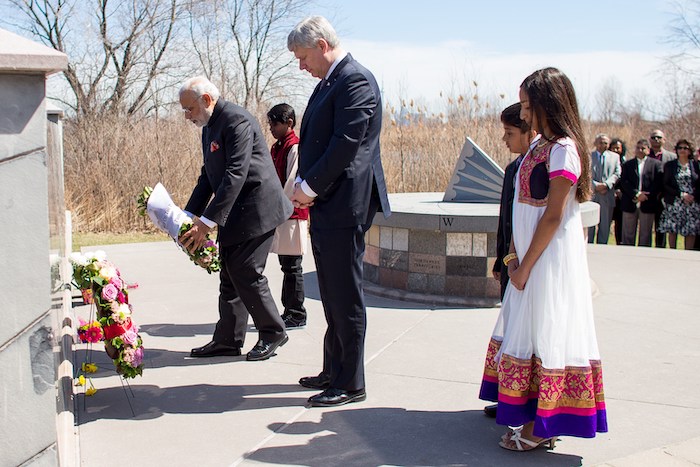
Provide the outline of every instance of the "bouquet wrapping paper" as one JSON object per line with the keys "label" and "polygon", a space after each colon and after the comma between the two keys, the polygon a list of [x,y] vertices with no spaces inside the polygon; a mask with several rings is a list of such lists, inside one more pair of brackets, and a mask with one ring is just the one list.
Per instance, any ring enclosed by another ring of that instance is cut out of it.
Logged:
{"label": "bouquet wrapping paper", "polygon": [[148,199],[147,206],[147,214],[154,224],[160,229],[165,232],[176,242],[180,244],[178,239],[181,227],[183,223],[192,221],[191,217],[174,203],[168,192],[162,184],[158,183],[154,188]]}

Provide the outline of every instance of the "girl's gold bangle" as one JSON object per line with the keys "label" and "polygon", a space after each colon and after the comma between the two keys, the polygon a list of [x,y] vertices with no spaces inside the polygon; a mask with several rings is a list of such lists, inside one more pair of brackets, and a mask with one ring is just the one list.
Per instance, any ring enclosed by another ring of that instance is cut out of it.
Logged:
{"label": "girl's gold bangle", "polygon": [[517,254],[515,253],[510,253],[504,257],[503,260],[504,265],[506,265],[507,266],[510,261],[517,259]]}

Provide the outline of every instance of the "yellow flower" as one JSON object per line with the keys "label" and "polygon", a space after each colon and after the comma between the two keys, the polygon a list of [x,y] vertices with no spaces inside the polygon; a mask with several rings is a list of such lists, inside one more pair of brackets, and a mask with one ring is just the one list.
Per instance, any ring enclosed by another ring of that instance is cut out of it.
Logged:
{"label": "yellow flower", "polygon": [[97,389],[93,386],[90,387],[85,390],[85,394],[86,396],[90,396],[94,395],[97,391]]}
{"label": "yellow flower", "polygon": [[85,377],[82,375],[80,375],[77,379],[76,383],[74,383],[78,386],[84,386],[85,384]]}
{"label": "yellow flower", "polygon": [[113,277],[117,275],[116,270],[114,267],[107,266],[102,268],[101,268],[99,272],[99,276],[108,281]]}
{"label": "yellow flower", "polygon": [[86,373],[95,373],[97,370],[97,365],[92,363],[87,363],[83,362],[82,365],[82,371]]}

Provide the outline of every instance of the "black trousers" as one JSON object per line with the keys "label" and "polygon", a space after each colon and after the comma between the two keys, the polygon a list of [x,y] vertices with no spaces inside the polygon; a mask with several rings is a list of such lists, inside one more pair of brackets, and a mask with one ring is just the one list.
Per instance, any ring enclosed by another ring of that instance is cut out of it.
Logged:
{"label": "black trousers", "polygon": [[283,275],[282,292],[281,299],[284,309],[283,316],[292,316],[295,320],[306,321],[307,314],[303,304],[305,296],[304,293],[304,286],[302,266],[302,256],[283,255],[279,255],[279,261]]}
{"label": "black trousers", "polygon": [[500,283],[501,287],[500,290],[500,294],[501,300],[503,300],[508,283],[509,283],[508,268],[507,266],[503,265],[502,267],[501,265]]}
{"label": "black trousers", "polygon": [[660,220],[661,215],[664,210],[664,204],[659,200],[658,206],[655,212],[654,220],[655,238],[655,247],[660,248],[666,248],[666,233],[662,232],[658,232]]}
{"label": "black trousers", "polygon": [[279,339],[286,331],[269,288],[267,279],[263,273],[273,239],[274,230],[263,235],[233,246],[222,246],[220,250],[222,265],[220,273],[219,320],[216,325],[213,340],[218,343],[241,348],[244,343],[249,313],[259,333],[259,338],[270,340]]}
{"label": "black trousers", "polygon": [[622,211],[620,207],[620,200],[616,198],[615,207],[613,211],[614,233],[617,246],[622,244]]}
{"label": "black trousers", "polygon": [[324,337],[324,354],[322,375],[329,378],[331,388],[353,391],[365,388],[364,367],[364,347],[366,327],[366,312],[362,285],[363,271],[363,259],[365,248],[365,233],[370,228],[377,207],[370,209],[369,221],[365,224],[347,228],[331,229],[315,229],[311,222],[311,243],[317,271],[320,294],[328,327]]}

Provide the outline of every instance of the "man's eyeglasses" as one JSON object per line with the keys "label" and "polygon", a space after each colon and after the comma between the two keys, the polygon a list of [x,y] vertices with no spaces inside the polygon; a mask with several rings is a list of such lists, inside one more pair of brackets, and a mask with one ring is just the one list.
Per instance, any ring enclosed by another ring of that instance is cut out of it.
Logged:
{"label": "man's eyeglasses", "polygon": [[651,136],[650,139],[655,140],[659,140],[663,139],[663,136]]}
{"label": "man's eyeglasses", "polygon": [[182,111],[185,113],[189,113],[191,114],[195,108],[195,105],[197,102],[202,96],[198,96],[192,103],[190,106],[184,106],[182,107]]}
{"label": "man's eyeglasses", "polygon": [[689,152],[690,148],[687,146],[680,146],[675,149],[677,150],[688,150]]}

